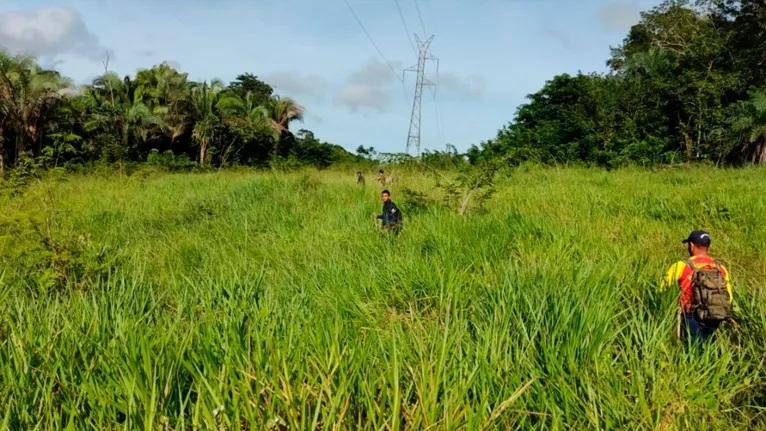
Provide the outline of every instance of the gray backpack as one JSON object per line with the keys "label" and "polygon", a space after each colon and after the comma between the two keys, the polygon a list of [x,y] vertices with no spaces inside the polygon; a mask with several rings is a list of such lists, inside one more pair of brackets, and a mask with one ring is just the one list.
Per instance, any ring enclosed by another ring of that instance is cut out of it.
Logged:
{"label": "gray backpack", "polygon": [[699,322],[718,322],[732,318],[731,298],[727,289],[728,284],[720,270],[719,265],[715,260],[712,266],[705,266],[701,268],[696,267],[690,258],[685,262],[693,271],[691,278],[693,301],[693,309],[694,315]]}

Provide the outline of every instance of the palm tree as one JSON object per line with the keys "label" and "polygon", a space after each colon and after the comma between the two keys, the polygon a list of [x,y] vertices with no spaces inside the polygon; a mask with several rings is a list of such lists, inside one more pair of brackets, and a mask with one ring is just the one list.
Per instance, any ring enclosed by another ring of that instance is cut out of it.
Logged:
{"label": "palm tree", "polygon": [[239,151],[248,146],[256,146],[250,149],[261,155],[268,155],[269,147],[274,148],[280,137],[280,127],[277,122],[272,119],[270,110],[265,106],[258,104],[259,94],[247,91],[242,98],[237,92],[229,88],[221,98],[216,107],[222,118],[223,123],[227,125],[234,138],[222,157],[222,162],[227,156],[229,151],[233,149],[234,143],[238,138],[241,144]]}
{"label": "palm tree", "polygon": [[34,57],[24,56],[9,56],[3,52],[0,56],[0,117],[2,117],[2,128],[13,130],[16,137],[16,157],[30,145],[36,145],[32,148],[39,154],[41,134],[39,132],[45,125],[48,116],[58,101],[66,97],[71,86],[69,81],[63,78],[56,72],[41,69],[36,63]]}
{"label": "palm tree", "polygon": [[167,63],[163,63],[148,70],[141,70],[136,74],[136,83],[143,88],[145,95],[149,98],[146,102],[154,114],[163,119],[159,125],[160,132],[170,139],[170,145],[185,132],[185,125],[183,119],[183,112],[177,112],[171,108],[178,102],[188,96],[188,74],[179,72]]}
{"label": "palm tree", "polygon": [[214,80],[209,83],[207,81],[200,83],[195,82],[190,84],[187,97],[177,102],[172,109],[179,117],[179,121],[183,129],[192,127],[192,138],[200,147],[199,164],[205,164],[206,156],[208,150],[218,137],[219,128],[222,123],[220,106],[226,106],[232,103],[229,99],[237,96],[224,94],[225,87],[220,80]]}
{"label": "palm tree", "polygon": [[281,129],[280,125],[274,121],[267,106],[260,105],[256,103],[257,96],[251,92],[247,92],[245,99],[245,118],[252,129],[259,132],[266,134],[276,140],[279,138],[279,133]]}
{"label": "palm tree", "polygon": [[277,122],[272,119],[271,114],[268,107],[257,104],[257,95],[251,92],[247,92],[243,100],[232,93],[221,99],[217,106],[223,116],[226,123],[232,126],[241,127],[252,133],[265,135],[270,137],[274,140],[278,140],[281,128]]}
{"label": "palm tree", "polygon": [[305,108],[289,97],[282,98],[279,96],[273,96],[269,102],[267,107],[272,121],[278,133],[280,138],[275,140],[274,155],[278,154],[279,146],[279,142],[286,133],[290,133],[289,128],[290,123],[294,121],[298,121],[302,122],[304,117]]}
{"label": "palm tree", "polygon": [[302,122],[304,118],[305,108],[289,97],[282,98],[279,96],[275,96],[268,102],[268,108],[272,118],[279,127],[280,131],[289,131],[289,124],[294,121],[298,121]]}
{"label": "palm tree", "polygon": [[152,130],[160,124],[160,118],[152,112],[145,102],[147,98],[143,88],[127,77],[122,81],[116,74],[108,73],[95,79],[92,84],[86,88],[84,93],[87,101],[89,114],[85,123],[85,130],[118,135],[123,151],[128,151],[134,142],[144,142]]}
{"label": "palm tree", "polygon": [[4,172],[4,150],[5,152],[4,143],[4,131],[3,124],[5,120],[2,116],[2,113],[0,113],[0,174],[1,176]]}
{"label": "palm tree", "polygon": [[672,71],[673,67],[672,57],[666,52],[652,47],[648,51],[635,53],[628,58],[622,67],[622,69],[627,76],[634,79],[644,76],[661,78]]}
{"label": "palm tree", "polygon": [[742,150],[751,161],[752,163],[761,164],[766,164],[766,95],[762,92],[751,92],[749,100],[741,102],[735,106],[734,113],[729,119],[733,132],[746,142]]}
{"label": "palm tree", "polygon": [[[4,155],[5,149],[4,144],[5,140],[4,135],[7,115],[5,113],[4,105],[0,99],[0,175],[4,173]],[[1,77],[5,76],[10,69],[12,65],[11,57],[4,51],[0,49],[0,96],[5,97],[5,93],[3,85],[5,81]]]}

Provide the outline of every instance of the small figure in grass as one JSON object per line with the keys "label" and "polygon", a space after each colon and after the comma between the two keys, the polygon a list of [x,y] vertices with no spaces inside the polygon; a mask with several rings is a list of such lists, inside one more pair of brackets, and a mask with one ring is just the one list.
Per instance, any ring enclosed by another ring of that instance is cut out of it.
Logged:
{"label": "small figure in grass", "polygon": [[397,184],[398,182],[398,176],[386,176],[383,170],[379,170],[376,180],[377,181],[383,186],[391,184]]}
{"label": "small figure in grass", "polygon": [[686,245],[690,257],[671,266],[661,284],[660,292],[675,285],[680,291],[680,306],[677,336],[686,344],[696,344],[701,352],[703,342],[711,338],[721,323],[732,318],[732,310],[733,298],[729,272],[708,254],[712,238],[706,231],[694,230],[682,243]]}
{"label": "small figure in grass", "polygon": [[383,202],[382,214],[377,214],[373,213],[374,220],[381,220],[383,232],[392,232],[396,235],[400,232],[403,217],[399,209],[396,205],[390,198],[390,192],[387,190],[383,190],[381,194],[381,198]]}
{"label": "small figure in grass", "polygon": [[357,171],[356,173],[357,179],[357,184],[364,185],[365,185],[365,179],[361,171]]}

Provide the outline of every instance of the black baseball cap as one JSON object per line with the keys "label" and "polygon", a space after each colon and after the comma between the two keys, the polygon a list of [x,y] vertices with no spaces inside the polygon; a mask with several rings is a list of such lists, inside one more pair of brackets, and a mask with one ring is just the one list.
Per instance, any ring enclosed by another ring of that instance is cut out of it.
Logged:
{"label": "black baseball cap", "polygon": [[687,239],[686,239],[681,242],[685,244],[687,243],[691,243],[698,246],[709,246],[711,243],[711,238],[710,234],[704,231],[700,230],[695,230],[690,233]]}

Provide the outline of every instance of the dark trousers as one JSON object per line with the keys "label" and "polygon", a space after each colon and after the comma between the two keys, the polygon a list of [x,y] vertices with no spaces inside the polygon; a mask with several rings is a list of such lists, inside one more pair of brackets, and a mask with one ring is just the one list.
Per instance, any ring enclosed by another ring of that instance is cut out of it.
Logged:
{"label": "dark trousers", "polygon": [[712,338],[719,325],[718,323],[704,323],[697,320],[692,313],[684,313],[681,317],[681,341],[688,347],[696,346],[696,347],[701,354],[703,349],[703,345]]}
{"label": "dark trousers", "polygon": [[389,225],[384,224],[383,227],[383,231],[388,233],[392,233],[397,236],[398,236],[399,232],[399,226],[395,224],[387,224]]}

